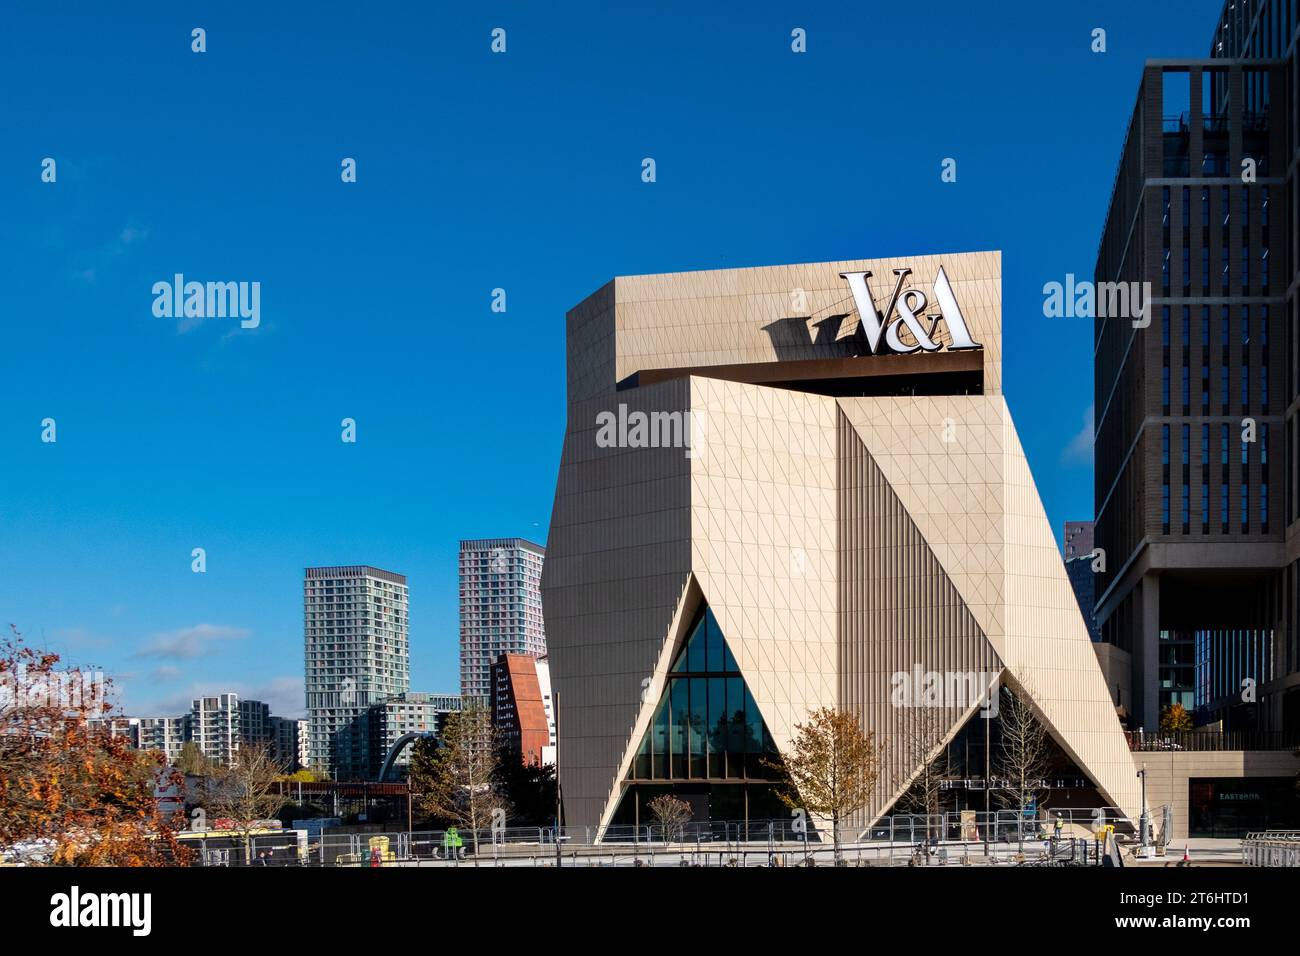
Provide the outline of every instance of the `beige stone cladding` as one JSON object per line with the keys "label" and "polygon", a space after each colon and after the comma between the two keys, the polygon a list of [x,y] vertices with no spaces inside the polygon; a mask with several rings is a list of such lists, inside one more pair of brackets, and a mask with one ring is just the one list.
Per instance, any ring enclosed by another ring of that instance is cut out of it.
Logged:
{"label": "beige stone cladding", "polygon": [[[944,747],[978,709],[990,716],[1001,664],[991,644],[897,494],[891,488],[846,416],[839,412],[839,706],[858,715],[863,727],[872,732],[881,756],[879,782],[870,805],[849,819],[849,825],[866,826],[904,793],[920,769]],[[938,681],[938,700],[926,699],[925,680]]]}
{"label": "beige stone cladding", "polygon": [[1007,669],[1004,678],[1014,690],[1026,692],[1058,743],[1093,780],[1112,804],[1131,814],[1137,810],[1139,796],[1133,761],[1004,399],[1000,396],[932,396],[921,398],[862,398],[838,400],[848,419]]}
{"label": "beige stone cladding", "polygon": [[[597,335],[583,322],[584,354],[589,361],[599,357],[602,372],[612,356],[615,380],[621,381],[640,370],[832,358],[848,354],[848,339],[859,325],[854,300],[841,273],[867,271],[879,310],[884,311],[896,281],[894,269],[911,269],[904,285],[917,287],[928,298],[927,312],[938,312],[931,285],[942,265],[974,340],[983,346],[985,393],[1001,393],[1001,255],[997,251],[620,277],[613,282],[616,319],[610,338]],[[608,286],[570,313],[570,337],[574,336],[574,311],[585,317],[603,307]],[[570,380],[588,381],[591,365],[575,370],[570,346]],[[952,339],[942,324],[935,335],[945,344]]]}
{"label": "beige stone cladding", "polygon": [[686,588],[691,564],[690,462],[681,448],[599,448],[596,415],[626,406],[629,412],[686,408],[689,383],[681,380],[572,403],[553,509],[542,583],[552,682],[558,713],[557,734],[567,823],[594,827],[617,788],[618,768],[634,741],[632,734],[641,701],[642,681],[654,672]]}
{"label": "beige stone cladding", "polygon": [[[617,278],[568,313],[568,417],[542,584],[558,719],[560,773],[568,825],[597,826],[613,816],[635,747],[648,726],[675,649],[703,601],[710,605],[779,750],[787,750],[798,723],[819,706],[854,709],[886,745],[887,776],[863,823],[884,810],[925,757],[902,746],[919,714],[898,711],[887,701],[890,675],[913,665],[1004,675],[1015,688],[1028,691],[1054,736],[1110,801],[1132,815],[1138,808],[1136,773],[1000,389],[1000,255],[984,252]],[[862,354],[849,340],[859,319],[842,272],[870,272],[875,303],[885,312],[898,269],[911,269],[905,283],[928,295],[942,265],[972,336],[982,347],[984,395],[848,398],[709,377],[707,366],[791,362]],[[599,441],[598,415],[624,422],[632,412],[689,415],[692,447]],[[932,747],[948,739],[976,709],[968,703],[945,708]],[[679,378],[633,388],[636,372],[695,369]]]}
{"label": "beige stone cladding", "polygon": [[[796,724],[818,707],[837,705],[835,401],[792,391],[694,377],[575,403],[563,454],[543,582],[553,681],[558,698],[566,819],[575,826],[605,823],[616,808],[632,751],[648,724],[680,634],[704,600],[710,605],[778,747],[787,748]],[[599,448],[595,415],[625,405],[629,413],[686,409],[687,394],[694,423],[689,458],[682,448]]]}
{"label": "beige stone cladding", "polygon": [[704,425],[704,439],[692,463],[692,568],[778,748],[786,752],[798,722],[805,722],[811,709],[837,706],[837,594],[836,411],[833,399],[787,390],[692,377],[692,403]]}

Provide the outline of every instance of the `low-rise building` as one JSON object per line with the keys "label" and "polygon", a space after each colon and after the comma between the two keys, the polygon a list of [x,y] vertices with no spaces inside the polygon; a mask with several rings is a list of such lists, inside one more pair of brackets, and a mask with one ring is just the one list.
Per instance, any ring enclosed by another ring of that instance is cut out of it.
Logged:
{"label": "low-rise building", "polygon": [[[398,739],[408,733],[427,732],[440,735],[450,714],[461,710],[462,698],[456,695],[407,692],[370,706],[358,723],[357,732],[366,734],[370,759],[370,779],[377,780],[387,755]],[[393,773],[404,774],[409,764],[411,751],[407,747],[396,759]]]}

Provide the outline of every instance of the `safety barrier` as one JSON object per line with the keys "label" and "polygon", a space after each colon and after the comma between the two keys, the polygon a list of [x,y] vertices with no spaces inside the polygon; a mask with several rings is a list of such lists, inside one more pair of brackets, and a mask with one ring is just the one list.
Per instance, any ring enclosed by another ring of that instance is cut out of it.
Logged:
{"label": "safety barrier", "polygon": [[1249,833],[1242,843],[1242,861],[1245,865],[1259,867],[1300,867],[1300,831],[1265,831]]}

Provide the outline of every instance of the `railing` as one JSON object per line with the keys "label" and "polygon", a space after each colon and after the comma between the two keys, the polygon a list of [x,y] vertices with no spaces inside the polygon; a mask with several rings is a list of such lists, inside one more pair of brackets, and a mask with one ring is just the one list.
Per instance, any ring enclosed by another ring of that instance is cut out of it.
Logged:
{"label": "railing", "polygon": [[1295,749],[1300,746],[1300,738],[1292,733],[1245,731],[1221,731],[1192,730],[1188,731],[1148,732],[1139,731],[1126,733],[1130,750],[1136,752],[1181,751],[1271,751]]}
{"label": "railing", "polygon": [[1249,833],[1242,843],[1242,861],[1244,865],[1260,867],[1300,867],[1300,831],[1264,831]]}
{"label": "railing", "polygon": [[[555,865],[663,866],[668,865],[748,866],[831,865],[837,861],[830,832],[810,824],[803,829],[792,819],[692,822],[677,825],[645,824],[602,827],[526,827],[449,831],[325,833],[310,848],[309,861],[326,865]],[[864,865],[939,864],[977,859],[982,863],[1052,861],[1073,838],[1095,843],[1093,835],[1108,824],[1124,835],[1133,833],[1133,822],[1115,807],[1054,809],[1026,815],[1014,810],[886,817],[869,828],[840,828],[840,861]],[[1097,859],[1098,848],[1075,845],[1065,854],[1078,864]],[[1054,823],[1058,813],[1064,827],[1057,841]],[[1082,827],[1089,836],[1083,837],[1068,826]]]}
{"label": "railing", "polygon": [[[1179,114],[1162,117],[1162,132],[1166,134],[1189,134],[1191,125],[1190,114],[1185,111]],[[1241,127],[1244,132],[1265,132],[1270,128],[1269,115],[1265,112],[1243,112],[1241,119]],[[1202,130],[1207,133],[1216,134],[1229,132],[1229,124],[1228,117],[1222,114],[1202,114]]]}
{"label": "railing", "polygon": [[1135,833],[1136,824],[1117,807],[1096,808],[1058,808],[1027,814],[1015,810],[981,811],[965,816],[958,812],[930,815],[896,815],[884,818],[870,827],[854,835],[858,840],[909,844],[928,841],[970,841],[1000,844],[1032,842],[1051,837],[1055,828],[1055,819],[1059,814],[1063,827],[1081,826],[1093,834],[1105,826],[1113,826],[1118,833]]}

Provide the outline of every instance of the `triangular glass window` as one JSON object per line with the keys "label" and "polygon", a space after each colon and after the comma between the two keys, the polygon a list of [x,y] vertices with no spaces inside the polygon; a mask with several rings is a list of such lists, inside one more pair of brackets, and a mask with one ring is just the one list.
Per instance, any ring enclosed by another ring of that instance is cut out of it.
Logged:
{"label": "triangular glass window", "polygon": [[765,763],[779,761],[777,749],[712,611],[705,606],[697,618],[670,669],[668,683],[654,711],[653,721],[641,741],[628,778],[632,780],[661,781],[702,781],[771,780],[781,776]]}

